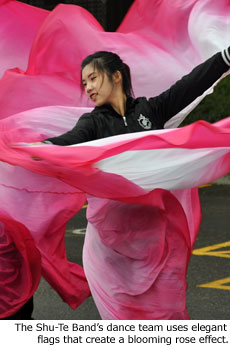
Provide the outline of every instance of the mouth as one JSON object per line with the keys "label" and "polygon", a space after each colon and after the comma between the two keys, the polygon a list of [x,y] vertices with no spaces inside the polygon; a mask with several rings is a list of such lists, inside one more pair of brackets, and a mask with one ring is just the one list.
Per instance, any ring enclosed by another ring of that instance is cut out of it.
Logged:
{"label": "mouth", "polygon": [[97,93],[91,93],[93,94],[89,94],[91,95],[89,96],[92,101],[95,101],[97,96]]}

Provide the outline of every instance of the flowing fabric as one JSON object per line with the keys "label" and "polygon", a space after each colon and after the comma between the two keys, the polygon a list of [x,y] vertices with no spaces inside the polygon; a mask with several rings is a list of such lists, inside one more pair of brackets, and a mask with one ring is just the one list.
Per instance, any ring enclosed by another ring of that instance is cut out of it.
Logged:
{"label": "flowing fabric", "polygon": [[1,277],[0,292],[1,299],[0,308],[1,317],[7,317],[19,310],[34,293],[39,285],[41,274],[41,259],[40,254],[35,245],[34,241],[26,227],[13,219],[1,213],[0,240],[0,273]]}
{"label": "flowing fabric", "polygon": [[43,9],[36,8],[17,1],[1,0],[0,3],[0,50],[1,54],[0,65],[0,78],[4,74],[5,70],[12,68],[18,68],[24,70],[26,69],[31,47],[39,28],[49,12]]}
{"label": "flowing fabric", "polygon": [[[17,32],[18,38],[0,29],[0,48],[9,43],[8,51],[0,64],[4,73],[0,81],[0,155],[1,177],[0,190],[4,199],[0,207],[0,212],[26,227],[41,255],[42,274],[68,304],[75,309],[91,292],[102,317],[106,319],[181,319],[188,318],[185,299],[187,266],[198,231],[201,218],[200,204],[196,187],[229,173],[230,125],[229,119],[212,125],[202,121],[180,129],[174,129],[199,102],[204,96],[167,122],[164,130],[128,134],[68,147],[49,145],[29,147],[25,144],[58,135],[72,128],[80,115],[93,108],[80,91],[80,63],[85,56],[97,50],[110,50],[118,53],[131,67],[135,96],[153,96],[163,91],[198,64],[215,52],[229,46],[230,4],[225,0],[179,0],[172,2],[168,0],[136,0],[116,33],[106,33],[94,18],[82,8],[72,5],[59,5],[51,13],[23,4],[24,8],[31,21],[24,20],[21,12],[15,17],[15,12],[22,4],[14,1],[2,1],[0,5],[4,27],[21,28],[31,34],[23,50],[18,53],[17,45],[24,32]],[[67,261],[64,242],[65,223],[82,207],[87,197],[89,205],[87,212],[88,225],[83,255],[84,271],[80,266]],[[15,300],[6,306],[0,297],[0,318],[15,311]],[[5,240],[9,237],[6,229],[2,234]],[[31,297],[31,288],[24,299]],[[23,280],[24,285],[28,288],[28,280]],[[42,160],[36,161],[31,156],[35,156]],[[21,301],[17,303],[17,308],[21,307]],[[8,34],[12,40],[6,41]],[[37,281],[41,277],[37,271]],[[19,246],[14,247],[16,254]]]}

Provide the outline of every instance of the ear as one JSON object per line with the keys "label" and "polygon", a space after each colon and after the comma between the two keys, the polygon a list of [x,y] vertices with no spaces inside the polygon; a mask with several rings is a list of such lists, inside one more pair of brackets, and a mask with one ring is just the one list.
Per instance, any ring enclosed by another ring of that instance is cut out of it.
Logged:
{"label": "ear", "polygon": [[116,71],[113,75],[113,82],[116,83],[116,84],[121,82],[122,80],[122,75],[120,71]]}

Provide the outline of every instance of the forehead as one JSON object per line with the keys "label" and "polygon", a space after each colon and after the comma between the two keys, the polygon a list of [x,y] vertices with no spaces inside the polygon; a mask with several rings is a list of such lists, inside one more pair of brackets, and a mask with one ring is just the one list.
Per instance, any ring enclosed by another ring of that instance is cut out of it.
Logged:
{"label": "forehead", "polygon": [[85,66],[82,70],[82,80],[83,80],[87,79],[90,75],[96,72],[97,72],[97,70],[94,66],[93,64],[89,64]]}

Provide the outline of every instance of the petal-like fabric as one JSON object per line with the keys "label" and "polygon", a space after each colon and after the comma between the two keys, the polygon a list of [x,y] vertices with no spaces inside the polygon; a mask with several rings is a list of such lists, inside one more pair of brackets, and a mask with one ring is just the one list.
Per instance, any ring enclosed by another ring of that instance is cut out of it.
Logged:
{"label": "petal-like fabric", "polygon": [[0,1],[0,50],[1,54],[0,65],[0,77],[4,74],[5,70],[17,67],[23,70],[26,70],[32,44],[39,28],[49,12],[45,10],[33,7],[17,1],[5,0],[7,1]]}
{"label": "petal-like fabric", "polygon": [[[166,89],[179,78],[212,54],[229,46],[230,18],[229,14],[230,4],[225,0],[136,0],[122,24],[116,33],[106,33],[94,18],[82,8],[72,5],[59,5],[51,13],[14,1],[0,1],[1,14],[0,47],[6,47],[6,55],[0,59],[1,74],[7,68],[0,82],[0,157],[1,163],[0,189],[3,200],[0,209],[15,221],[23,224],[30,233],[41,255],[42,274],[69,305],[76,308],[89,294],[89,288],[82,268],[67,261],[64,243],[65,224],[81,207],[87,196],[89,205],[87,213],[88,225],[83,255],[84,268],[91,291],[102,317],[109,319],[188,319],[185,300],[187,264],[199,229],[201,214],[198,193],[196,187],[229,173],[230,127],[229,118],[212,126],[202,121],[181,129],[164,130],[119,136],[68,147],[49,145],[29,147],[25,143],[60,134],[72,128],[81,114],[90,110],[91,104],[80,95],[80,64],[84,57],[97,50],[108,50],[116,52],[131,66],[135,96],[154,96]],[[12,288],[3,296],[8,300],[11,314],[30,297],[33,290],[29,286],[29,280],[23,280],[26,293],[15,298],[21,302],[10,299]],[[183,119],[207,93],[211,92],[212,88],[165,124],[166,129],[178,126]],[[5,301],[0,303],[0,316],[4,315]],[[8,269],[8,280],[13,276],[12,269]],[[3,241],[9,237],[2,231]],[[12,244],[17,247],[13,237]],[[34,156],[41,160],[35,161]]]}
{"label": "petal-like fabric", "polygon": [[[203,120],[182,128],[151,131],[115,136],[66,147],[51,145],[34,146],[12,145],[12,139],[26,138],[22,131],[26,124],[26,117],[22,128],[13,129],[12,134],[7,131],[1,131],[3,152],[0,156],[1,161],[7,161],[12,164],[22,166],[33,172],[38,172],[43,175],[56,177],[58,171],[58,178],[74,186],[75,177],[79,175],[76,187],[82,191],[99,197],[102,190],[99,185],[95,186],[94,178],[105,178],[105,183],[110,185],[103,188],[103,196],[116,199],[123,197],[137,197],[156,188],[161,188],[167,190],[174,190],[195,187],[214,180],[226,174],[229,169],[228,159],[229,153],[229,132],[230,122],[228,117],[220,123],[210,124]],[[78,110],[78,108],[56,108],[59,114],[63,113],[65,117]],[[125,190],[119,186],[114,192],[112,184],[115,180],[119,184],[121,179],[128,182]],[[52,116],[47,115],[44,120],[52,130]],[[17,120],[16,116],[1,122],[2,126],[6,123],[9,128],[10,121]],[[31,121],[33,113],[39,110],[32,110],[28,111]],[[39,158],[41,162],[34,162],[32,156]],[[88,183],[88,176],[92,176],[90,183]],[[56,128],[55,122],[53,119],[53,127]],[[133,191],[133,185],[138,192]],[[47,108],[48,115],[51,108]],[[46,108],[42,108],[44,114]],[[21,136],[16,137],[16,133]],[[214,165],[219,163],[218,167]]]}
{"label": "petal-like fabric", "polygon": [[[41,179],[45,176],[57,179],[88,194],[88,226],[83,256],[85,272],[93,295],[102,317],[108,319],[181,319],[188,318],[185,302],[186,283],[185,278],[187,266],[200,224],[200,210],[197,189],[189,189],[209,182],[230,172],[230,120],[228,118],[215,126],[202,121],[180,129],[145,132],[118,136],[67,147],[51,145],[36,146],[16,145],[7,146],[3,144],[0,159],[9,163],[22,166],[30,171],[40,174]],[[47,112],[46,120],[51,130],[52,121]],[[34,161],[31,156],[37,157],[41,161]],[[37,113],[31,109],[30,116]],[[14,130],[20,135],[20,128]],[[63,106],[58,115],[65,110]],[[1,134],[8,134],[7,132],[2,130]],[[66,108],[65,115],[69,114]]]}
{"label": "petal-like fabric", "polygon": [[[18,69],[7,71],[0,83],[0,119],[5,117],[32,108],[57,104],[71,106],[91,106],[86,98],[82,98],[79,86],[80,76],[80,66],[82,59],[92,52],[99,50],[108,50],[116,52],[130,65],[135,93],[136,96],[153,96],[165,90],[195,66],[206,58],[229,45],[228,33],[230,28],[230,22],[227,10],[229,6],[226,0],[220,0],[213,10],[212,0],[188,1],[150,0],[152,1],[136,1],[119,31],[115,33],[107,33],[87,11],[77,6],[59,4],[46,18],[39,30],[32,46],[29,63],[26,72]],[[188,113],[191,108],[177,117],[176,127]],[[26,100],[23,91],[27,91]],[[13,101],[7,97],[13,95]],[[202,96],[196,103],[201,102]],[[202,31],[202,40],[200,35]]]}
{"label": "petal-like fabric", "polygon": [[[64,238],[65,226],[67,222],[82,206],[86,200],[86,195],[77,189],[65,184],[57,179],[51,179],[34,174],[20,167],[16,167],[6,163],[1,163],[0,188],[2,198],[7,199],[2,203],[1,208],[12,215],[18,222],[23,222],[30,231],[41,254],[42,258],[42,271],[43,275],[49,282],[70,305],[75,308],[90,294],[82,267],[67,261]],[[50,122],[44,113],[45,112],[41,109],[33,114],[30,110],[28,113],[5,119],[1,123],[1,140],[8,144],[16,141],[26,140],[30,141],[32,136],[35,139],[47,136],[47,129],[50,129]],[[58,110],[57,108],[53,110],[49,108],[49,116],[55,117],[56,121],[53,131],[59,132],[58,120],[56,117]],[[64,113],[66,121],[66,127],[70,127],[71,123],[68,123],[66,118],[67,112]],[[71,108],[69,114],[73,117],[73,112]],[[11,163],[6,153],[7,163]],[[34,130],[37,130],[36,135]]]}
{"label": "petal-like fabric", "polygon": [[5,318],[17,312],[28,300],[34,293],[39,285],[41,274],[41,259],[39,251],[36,247],[33,239],[26,227],[19,222],[9,217],[9,215],[4,213],[1,207],[0,222],[0,274],[1,278],[0,289],[0,318]]}
{"label": "petal-like fabric", "polygon": [[[42,259],[42,274],[59,293],[63,299],[75,309],[90,294],[82,267],[67,261],[64,238],[66,222],[82,207],[86,199],[85,194],[61,182],[57,178],[56,180],[34,175],[20,167],[15,167],[9,164],[1,163],[0,188],[1,198],[5,199],[1,204],[1,210],[11,214],[16,221],[25,225],[30,232],[41,255]],[[25,285],[25,291],[28,289]],[[13,224],[10,228],[13,229]],[[28,281],[24,280],[25,284]]]}

